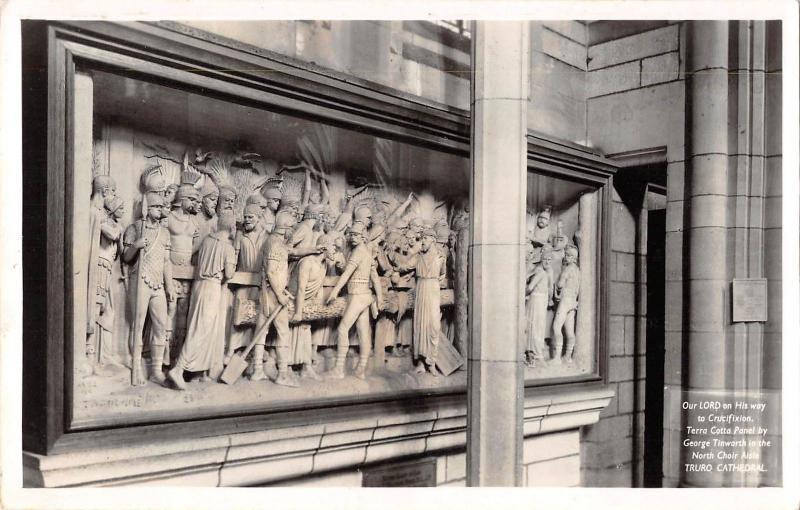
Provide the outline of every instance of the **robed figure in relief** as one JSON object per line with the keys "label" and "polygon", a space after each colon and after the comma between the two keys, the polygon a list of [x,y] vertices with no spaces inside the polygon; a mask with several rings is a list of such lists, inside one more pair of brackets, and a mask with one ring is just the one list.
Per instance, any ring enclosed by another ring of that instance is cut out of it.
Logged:
{"label": "robed figure in relief", "polygon": [[170,369],[169,376],[178,388],[184,389],[183,371],[204,372],[203,379],[208,380],[216,379],[221,372],[225,339],[225,314],[220,312],[223,308],[223,283],[234,275],[236,264],[236,256],[232,243],[235,232],[235,220],[232,214],[225,212],[218,216],[217,230],[204,239],[199,249],[189,308],[186,340],[174,368]]}
{"label": "robed figure in relief", "polygon": [[417,372],[424,372],[425,366],[432,375],[437,376],[436,363],[438,347],[442,335],[441,326],[440,285],[446,276],[446,258],[436,245],[436,234],[433,228],[426,228],[422,233],[420,252],[417,256],[416,271],[416,285],[413,321],[413,356],[418,359]]}

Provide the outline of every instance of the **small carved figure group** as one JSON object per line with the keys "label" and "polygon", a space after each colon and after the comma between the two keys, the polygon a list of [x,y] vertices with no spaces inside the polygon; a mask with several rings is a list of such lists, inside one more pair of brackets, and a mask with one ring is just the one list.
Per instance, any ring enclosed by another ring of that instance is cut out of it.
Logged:
{"label": "small carved figure group", "polygon": [[[524,358],[526,365],[533,366],[545,361],[555,364],[560,364],[564,361],[572,363],[575,345],[575,323],[580,287],[580,271],[578,265],[578,248],[573,244],[569,244],[567,238],[563,233],[563,222],[559,219],[554,235],[550,229],[550,222],[552,207],[546,206],[534,217],[528,216],[526,255],[526,332],[527,342]],[[557,258],[561,258],[561,269],[557,279],[554,275],[553,261]],[[545,344],[549,329],[548,325],[552,327],[552,335],[550,348]],[[555,307],[552,323],[548,324],[548,311]],[[564,346],[564,336],[568,340]]]}

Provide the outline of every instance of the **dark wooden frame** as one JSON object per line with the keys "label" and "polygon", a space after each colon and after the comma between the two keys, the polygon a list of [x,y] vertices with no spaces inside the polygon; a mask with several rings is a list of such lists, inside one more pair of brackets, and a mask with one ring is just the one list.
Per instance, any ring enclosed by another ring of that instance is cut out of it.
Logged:
{"label": "dark wooden frame", "polygon": [[[411,390],[398,394],[302,402],[290,409],[234,413],[223,416],[199,417],[165,423],[150,423],[75,431],[70,429],[68,376],[72,373],[71,354],[64,344],[73,332],[71,266],[72,212],[73,163],[70,148],[73,79],[76,66],[101,69],[234,101],[317,120],[353,130],[468,157],[469,153],[469,113],[441,105],[435,106],[351,79],[343,79],[334,72],[324,73],[311,66],[228,47],[148,23],[89,22],[30,22],[23,23],[23,105],[35,113],[23,118],[23,149],[24,209],[36,217],[45,212],[47,232],[43,239],[40,226],[27,219],[22,227],[26,240],[24,284],[23,435],[25,449],[44,455],[83,447],[209,436],[395,412],[425,410],[464,399],[464,387],[435,390]],[[532,135],[529,139],[529,168],[608,186],[614,167],[597,154]],[[535,381],[534,385],[557,382],[561,388],[602,383],[605,370],[606,298],[598,299],[600,370],[591,377]],[[607,229],[608,193],[604,192],[602,225],[603,253],[607,253]],[[608,266],[603,255],[599,288],[606,288]],[[45,183],[46,203],[41,203],[41,185]],[[42,69],[47,69],[46,81],[42,80]]]}
{"label": "dark wooden frame", "polygon": [[577,376],[566,376],[526,380],[525,386],[539,388],[556,384],[577,385],[591,383],[607,383],[608,347],[608,283],[610,279],[610,227],[611,193],[614,175],[619,167],[598,153],[567,142],[549,139],[538,133],[528,133],[528,172],[595,186],[600,191],[598,231],[598,278],[596,292],[596,328],[595,349],[597,364],[593,373]]}

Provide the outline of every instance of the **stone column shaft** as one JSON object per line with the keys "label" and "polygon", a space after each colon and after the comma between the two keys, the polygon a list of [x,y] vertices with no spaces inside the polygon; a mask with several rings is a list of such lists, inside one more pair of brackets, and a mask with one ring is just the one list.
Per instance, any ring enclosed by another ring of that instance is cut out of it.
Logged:
{"label": "stone column shaft", "polygon": [[[726,333],[728,320],[726,311],[729,304],[727,254],[728,155],[728,64],[728,21],[697,21],[689,23],[687,31],[687,71],[689,75],[687,86],[687,173],[689,209],[687,240],[689,245],[688,273],[683,278],[688,281],[688,313],[687,374],[684,391],[725,390],[728,382]],[[689,472],[681,470],[681,486],[719,486],[723,484],[722,474]],[[672,444],[664,447],[671,448],[680,446]]]}
{"label": "stone column shaft", "polygon": [[691,114],[689,118],[689,190],[690,210],[688,239],[689,243],[689,278],[688,382],[690,389],[725,389],[726,308],[728,296],[727,251],[728,145],[728,21],[710,21],[706,22],[691,22],[687,30],[689,63],[687,70],[690,74],[688,90]]}
{"label": "stone column shaft", "polygon": [[527,111],[529,52],[528,21],[505,22],[479,21],[474,26],[472,60],[473,71],[471,108],[472,130],[471,156],[472,176],[470,211],[471,228],[469,306],[469,327],[471,334],[468,363],[467,481],[469,486],[513,486],[522,484],[521,464],[524,385],[520,343],[523,337],[524,286],[523,242],[524,238],[527,166]]}

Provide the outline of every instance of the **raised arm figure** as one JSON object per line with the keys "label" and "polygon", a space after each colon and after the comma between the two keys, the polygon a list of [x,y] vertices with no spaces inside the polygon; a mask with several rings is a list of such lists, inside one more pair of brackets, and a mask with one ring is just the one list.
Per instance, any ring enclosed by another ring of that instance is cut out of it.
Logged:
{"label": "raised arm figure", "polygon": [[[373,301],[373,293],[370,286],[375,270],[372,251],[366,245],[364,235],[366,231],[365,225],[357,222],[350,228],[350,242],[353,247],[345,269],[327,299],[328,304],[334,300],[343,287],[347,285],[347,304],[337,329],[338,340],[336,364],[330,373],[330,377],[340,379],[344,377],[344,366],[349,343],[349,334],[351,327],[355,324],[357,329],[359,341],[359,363],[355,371],[355,376],[364,380],[372,342],[369,318],[369,308]],[[376,290],[379,299],[382,300],[380,285]]]}

